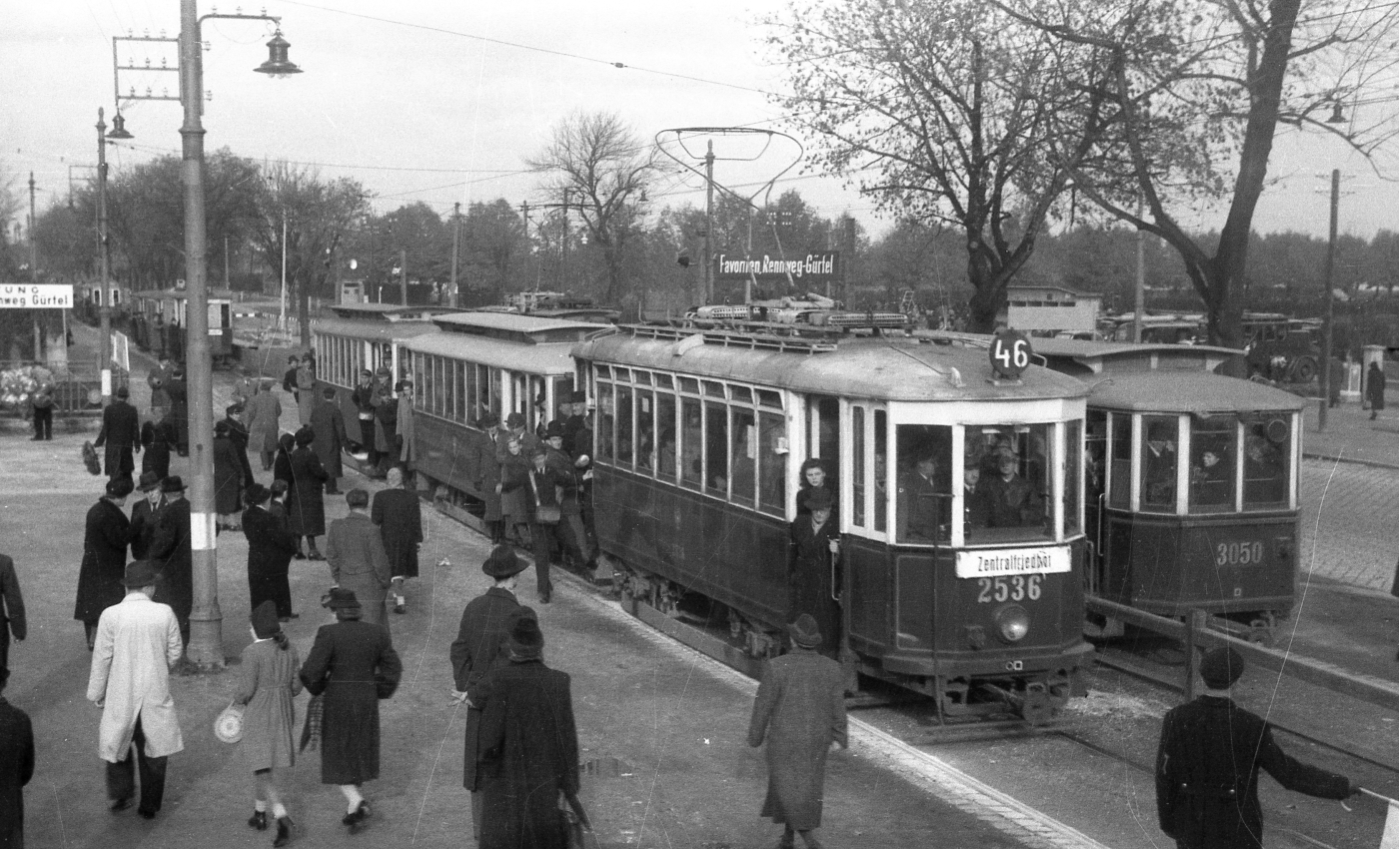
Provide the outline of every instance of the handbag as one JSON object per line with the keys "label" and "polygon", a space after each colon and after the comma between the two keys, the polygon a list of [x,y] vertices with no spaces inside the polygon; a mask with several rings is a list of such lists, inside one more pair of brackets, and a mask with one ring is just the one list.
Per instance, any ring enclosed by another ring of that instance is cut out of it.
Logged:
{"label": "handbag", "polygon": [[561,520],[561,509],[559,505],[543,505],[540,501],[539,494],[535,479],[535,474],[531,470],[529,477],[531,488],[534,494],[536,507],[535,516],[535,521],[540,524],[558,524]]}
{"label": "handbag", "polygon": [[93,475],[101,475],[101,464],[95,447],[91,441],[85,441],[82,447],[82,459],[88,471]]}
{"label": "handbag", "polygon": [[214,722],[214,734],[220,741],[231,744],[239,742],[243,735],[243,707],[231,702],[216,718]]}
{"label": "handbag", "polygon": [[560,809],[565,823],[568,849],[599,849],[599,843],[578,797],[562,794]]}

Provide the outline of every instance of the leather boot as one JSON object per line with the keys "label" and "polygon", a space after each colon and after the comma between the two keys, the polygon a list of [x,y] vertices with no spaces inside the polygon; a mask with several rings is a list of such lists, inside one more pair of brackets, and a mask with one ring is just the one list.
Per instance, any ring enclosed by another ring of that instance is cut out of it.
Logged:
{"label": "leather boot", "polygon": [[274,848],[286,845],[291,839],[291,830],[293,823],[288,816],[283,816],[276,819],[277,830],[272,844]]}

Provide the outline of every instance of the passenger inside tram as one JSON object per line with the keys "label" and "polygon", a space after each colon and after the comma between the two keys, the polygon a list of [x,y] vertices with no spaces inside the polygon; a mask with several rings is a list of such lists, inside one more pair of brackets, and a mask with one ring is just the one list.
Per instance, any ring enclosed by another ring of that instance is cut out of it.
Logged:
{"label": "passenger inside tram", "polygon": [[1191,503],[1202,506],[1223,505],[1231,501],[1229,465],[1224,462],[1222,450],[1217,448],[1205,448],[1199,452],[1198,461],[1192,465],[1191,476]]}
{"label": "passenger inside tram", "polygon": [[1244,504],[1272,504],[1285,502],[1288,472],[1286,455],[1280,445],[1268,439],[1260,424],[1246,438],[1246,455],[1244,473]]}
{"label": "passenger inside tram", "polygon": [[1044,516],[1043,500],[1032,484],[1019,474],[1020,458],[1010,448],[1002,448],[997,455],[997,475],[978,485],[979,491],[984,488],[990,527],[1022,527],[1037,524]]}
{"label": "passenger inside tram", "polygon": [[1142,464],[1144,475],[1144,484],[1142,496],[1143,505],[1170,509],[1174,507],[1177,460],[1175,435],[1176,421],[1163,419],[1147,422],[1147,438],[1144,442],[1142,452]]}

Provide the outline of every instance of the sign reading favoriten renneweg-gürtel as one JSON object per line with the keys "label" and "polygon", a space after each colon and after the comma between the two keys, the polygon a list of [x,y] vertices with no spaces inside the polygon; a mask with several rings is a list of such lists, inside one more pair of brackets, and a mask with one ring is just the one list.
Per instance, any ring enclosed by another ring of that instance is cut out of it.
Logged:
{"label": "sign reading favoriten renneweg-g\u00fcrtel", "polygon": [[754,278],[761,280],[786,280],[790,273],[791,279],[809,282],[837,281],[839,264],[839,251],[828,251],[788,259],[766,255],[755,257],[739,257],[720,253],[715,259],[717,280],[736,280]]}
{"label": "sign reading favoriten renneweg-g\u00fcrtel", "polygon": [[67,284],[0,284],[0,309],[46,309],[73,308],[73,285]]}

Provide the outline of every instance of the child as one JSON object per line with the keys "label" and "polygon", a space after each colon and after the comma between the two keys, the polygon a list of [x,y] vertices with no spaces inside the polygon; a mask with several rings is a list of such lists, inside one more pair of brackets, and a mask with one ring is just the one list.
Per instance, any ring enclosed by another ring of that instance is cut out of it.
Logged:
{"label": "child", "polygon": [[273,846],[280,847],[289,842],[292,825],[274,778],[274,770],[289,768],[294,762],[293,730],[295,718],[293,698],[303,687],[297,675],[301,659],[281,629],[274,601],[264,600],[251,616],[253,643],[242,652],[241,679],[234,701],[244,705],[242,748],[254,773],[255,809],[248,825],[260,831],[268,828],[267,807],[270,800],[277,828]]}

